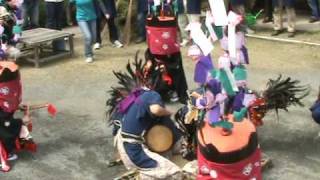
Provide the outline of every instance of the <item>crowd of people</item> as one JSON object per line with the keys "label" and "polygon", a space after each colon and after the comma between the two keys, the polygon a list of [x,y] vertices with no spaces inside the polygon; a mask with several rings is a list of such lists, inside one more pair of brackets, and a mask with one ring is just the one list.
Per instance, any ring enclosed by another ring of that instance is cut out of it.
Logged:
{"label": "crowd of people", "polygon": [[[296,0],[265,0],[261,1],[253,0],[241,0],[237,1],[233,0],[224,0],[227,9],[233,10],[235,12],[244,16],[248,13],[254,13],[263,8],[263,23],[274,23],[274,30],[271,35],[276,36],[283,33],[284,11],[285,10],[287,14],[287,19],[288,25],[287,29],[288,33],[288,37],[294,37],[296,29],[295,30],[296,15],[295,8],[296,4]],[[177,12],[179,25],[181,34],[181,45],[184,46],[187,44],[187,36],[184,30],[189,21],[196,20],[194,19],[195,15],[200,15],[201,11],[197,11],[201,5],[201,4],[197,2],[205,2],[203,1],[177,0],[178,8]],[[137,9],[138,13],[138,16],[137,20],[139,25],[138,27],[144,27],[144,20],[147,15],[148,11],[147,7],[148,0],[138,0],[138,5]],[[318,0],[308,0],[307,2],[311,10],[311,14],[309,22],[312,23],[316,22],[320,20],[320,5]],[[139,43],[145,40],[145,33],[144,29],[139,28],[138,33],[139,37],[136,42]],[[249,34],[254,32],[249,26],[246,29]]]}
{"label": "crowd of people", "polygon": [[[124,46],[120,41],[118,28],[115,22],[117,15],[117,10],[115,4],[115,0],[88,0],[84,1],[80,0],[71,0],[65,4],[64,0],[45,0],[46,20],[46,27],[60,31],[65,21],[62,9],[66,12],[67,21],[70,21],[72,14],[69,7],[70,3],[74,5],[76,10],[76,19],[85,40],[85,56],[88,63],[93,62],[93,49],[99,49],[102,43],[101,34],[102,29],[106,23],[108,24],[110,40],[114,47],[120,48]],[[284,9],[286,12],[288,25],[287,29],[288,33],[288,37],[294,37],[296,32],[295,23],[296,19],[295,6],[295,0],[265,0],[261,1],[253,0],[224,0],[226,8],[244,16],[247,13],[254,13],[263,8],[263,23],[269,23],[273,22],[274,26],[274,30],[271,35],[276,36],[284,32],[283,21]],[[175,0],[177,6],[178,26],[180,27],[181,39],[181,46],[185,46],[189,43],[187,32],[184,30],[189,22],[195,21],[199,20],[201,11],[198,11],[203,1],[181,0]],[[23,20],[22,29],[29,29],[39,27],[39,0],[24,0],[21,7]],[[148,15],[149,9],[148,0],[138,0],[136,3],[137,14],[136,29],[137,34],[136,43],[140,43],[146,40],[145,20]],[[320,20],[320,6],[318,0],[306,0],[311,9],[310,24]],[[58,50],[64,49],[64,43],[59,41],[53,43],[54,48]],[[244,25],[247,33],[253,33],[252,28]]]}
{"label": "crowd of people", "polygon": [[[110,40],[114,47],[119,48],[123,47],[123,45],[119,40],[118,28],[115,22],[115,18],[117,14],[114,0],[104,0],[100,1],[92,0],[69,0],[66,9],[64,0],[45,0],[46,19],[46,23],[45,27],[50,29],[61,30],[64,24],[64,10],[68,10],[66,17],[70,17],[69,4],[75,6],[76,11],[75,16],[77,23],[80,28],[84,38],[85,45],[84,50],[86,59],[84,60],[89,63],[93,62],[93,49],[99,49],[102,43],[101,34],[102,29],[107,22],[109,29]],[[22,27],[24,30],[39,27],[39,0],[27,0],[22,3],[23,24]],[[56,50],[63,50],[65,49],[63,40],[53,41],[53,48]]]}

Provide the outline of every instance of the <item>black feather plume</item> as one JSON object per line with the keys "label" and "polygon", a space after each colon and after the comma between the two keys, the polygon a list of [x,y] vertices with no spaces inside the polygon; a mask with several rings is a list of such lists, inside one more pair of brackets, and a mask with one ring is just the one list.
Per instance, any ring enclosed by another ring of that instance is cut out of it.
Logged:
{"label": "black feather plume", "polygon": [[146,62],[141,59],[139,59],[139,51],[137,51],[135,55],[134,61],[131,63],[128,61],[125,72],[120,71],[118,72],[113,71],[113,73],[117,79],[118,81],[118,85],[110,88],[112,89],[108,91],[108,93],[110,97],[106,102],[107,110],[107,115],[110,116],[115,110],[120,101],[121,101],[130,94],[132,90],[143,87],[144,86],[149,87],[153,87],[153,81],[149,78],[144,76],[143,73],[145,63]]}
{"label": "black feather plume", "polygon": [[296,80],[292,80],[290,77],[284,78],[283,79],[281,74],[276,80],[270,79],[267,84],[267,88],[266,89],[263,93],[262,95],[266,101],[266,106],[267,110],[271,110],[273,109],[275,110],[277,114],[280,109],[287,111],[289,106],[293,105],[304,106],[304,105],[301,101],[303,98],[307,96],[310,92],[310,87],[305,85],[300,85],[300,81]]}

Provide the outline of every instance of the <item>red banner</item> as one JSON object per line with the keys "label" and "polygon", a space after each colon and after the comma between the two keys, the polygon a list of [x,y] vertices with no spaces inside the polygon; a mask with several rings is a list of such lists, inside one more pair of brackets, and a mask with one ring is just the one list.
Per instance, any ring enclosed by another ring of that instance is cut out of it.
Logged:
{"label": "red banner", "polygon": [[179,44],[177,41],[177,31],[176,27],[155,27],[147,26],[147,42],[149,47],[152,54],[161,55],[168,55],[179,52],[180,50]]}

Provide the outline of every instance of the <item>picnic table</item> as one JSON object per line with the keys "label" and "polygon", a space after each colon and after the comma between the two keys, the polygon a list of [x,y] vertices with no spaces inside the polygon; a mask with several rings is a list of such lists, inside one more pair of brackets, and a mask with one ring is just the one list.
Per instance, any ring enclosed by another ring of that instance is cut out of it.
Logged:
{"label": "picnic table", "polygon": [[[50,61],[54,59],[57,59],[68,56],[70,57],[74,55],[74,51],[73,38],[74,34],[68,32],[50,29],[44,28],[38,28],[34,29],[28,30],[22,32],[22,35],[20,43],[22,55],[26,60],[35,64],[35,67],[39,67],[39,64],[42,62]],[[56,40],[61,40],[66,42],[64,43],[69,45],[66,50],[54,51],[51,45],[51,43]]]}

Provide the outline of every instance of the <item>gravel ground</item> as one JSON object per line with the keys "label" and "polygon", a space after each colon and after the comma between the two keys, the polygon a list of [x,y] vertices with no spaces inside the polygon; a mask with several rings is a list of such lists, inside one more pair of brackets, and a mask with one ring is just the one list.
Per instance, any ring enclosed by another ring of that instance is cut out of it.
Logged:
{"label": "gravel ground", "polygon": [[[114,49],[106,42],[103,48],[97,51],[95,57],[96,61],[91,64],[84,63],[82,40],[78,33],[78,29],[71,29],[77,33],[75,41],[77,55],[71,59],[64,59],[44,64],[38,70],[29,64],[21,62],[21,69],[24,92],[23,97],[24,102],[31,103],[51,102],[56,105],[59,111],[57,117],[53,119],[49,118],[45,110],[33,111],[34,127],[33,137],[39,146],[38,152],[33,155],[26,153],[19,153],[19,160],[14,163],[12,171],[6,174],[0,173],[0,180],[106,180],[111,179],[125,170],[122,166],[108,168],[106,162],[113,157],[113,142],[110,128],[106,126],[105,115],[105,101],[107,97],[106,91],[116,83],[111,71],[124,69],[128,59],[132,59],[136,51],[145,49],[147,45],[133,45],[120,49]],[[259,129],[260,142],[263,150],[273,159],[274,167],[264,173],[264,179],[273,180],[314,180],[319,179],[320,158],[318,154],[320,147],[320,138],[318,138],[319,126],[312,121],[308,108],[315,100],[319,84],[320,71],[320,54],[319,47],[301,46],[252,39],[248,39],[248,45],[251,61],[249,68],[249,85],[254,89],[263,90],[268,79],[277,77],[280,73],[300,80],[305,84],[309,84],[312,89],[310,96],[304,99],[305,108],[292,107],[289,112],[281,112],[278,122],[274,113],[269,113],[265,119],[265,125]],[[184,56],[184,67],[190,88],[196,87],[192,81],[193,73],[193,64],[188,58]],[[213,56],[215,61],[220,51],[217,47]],[[176,109],[181,106],[177,104],[169,107]],[[186,49],[182,49],[183,54],[186,55]],[[319,37],[319,32],[312,36]]]}

